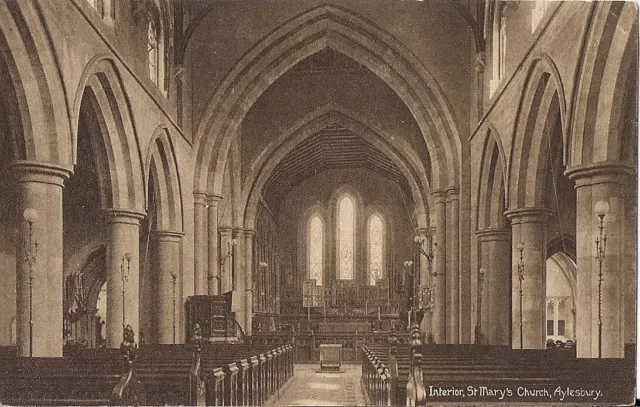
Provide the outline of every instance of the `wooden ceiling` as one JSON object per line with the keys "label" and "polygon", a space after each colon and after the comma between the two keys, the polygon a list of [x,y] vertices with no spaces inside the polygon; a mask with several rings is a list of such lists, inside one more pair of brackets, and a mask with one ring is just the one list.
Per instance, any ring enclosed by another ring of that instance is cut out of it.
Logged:
{"label": "wooden ceiling", "polygon": [[411,196],[410,189],[408,183],[396,165],[384,154],[369,143],[349,130],[339,125],[332,125],[323,129],[299,145],[285,156],[282,161],[278,164],[265,184],[262,193],[264,200],[277,217],[282,201],[283,203],[291,189],[317,174],[330,169],[353,168],[363,168],[373,171],[398,184],[401,189],[407,196]]}

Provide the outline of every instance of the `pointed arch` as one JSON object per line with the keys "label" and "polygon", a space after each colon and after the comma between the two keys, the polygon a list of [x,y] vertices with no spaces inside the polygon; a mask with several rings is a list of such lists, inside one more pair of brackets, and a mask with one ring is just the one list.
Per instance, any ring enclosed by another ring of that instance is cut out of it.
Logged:
{"label": "pointed arch", "polygon": [[559,145],[561,155],[563,136],[558,139],[553,139],[556,127],[563,128],[565,102],[562,84],[554,64],[546,55],[533,61],[525,85],[525,90],[519,106],[510,158],[508,194],[508,208],[513,209],[529,207],[545,207],[545,185],[547,178],[546,173],[550,167],[550,156]]}
{"label": "pointed arch", "polygon": [[281,160],[298,145],[328,125],[335,123],[349,129],[388,156],[398,167],[409,184],[416,209],[418,227],[427,227],[429,208],[433,207],[427,172],[420,157],[408,144],[397,137],[392,137],[383,130],[375,126],[373,120],[329,103],[316,109],[294,123],[279,136],[269,143],[263,151],[252,164],[243,184],[244,220],[245,228],[253,229],[261,192],[271,174]]}
{"label": "pointed arch", "polygon": [[357,203],[355,195],[346,189],[343,189],[338,196],[335,203],[336,243],[337,274],[336,279],[341,280],[356,280],[356,267],[357,249],[356,240],[359,238],[358,233],[358,220],[361,207]]}
{"label": "pointed arch", "polygon": [[61,77],[58,63],[51,47],[47,31],[43,25],[37,3],[9,1],[0,3],[0,49],[2,70],[9,74],[0,86],[1,96],[13,102],[8,113],[12,116],[9,121],[12,138],[12,159],[36,161],[57,164],[71,169],[74,159],[74,150],[71,136],[68,103]]}
{"label": "pointed arch", "polygon": [[181,184],[174,147],[168,130],[166,126],[159,126],[154,132],[148,151],[146,163],[147,182],[152,184],[156,195],[155,200],[155,208],[146,207],[150,217],[152,217],[150,210],[154,211],[153,217],[155,221],[154,230],[183,232],[183,217]]}
{"label": "pointed arch", "polygon": [[506,208],[506,185],[508,185],[505,168],[506,160],[500,138],[494,127],[489,125],[484,143],[483,152],[480,169],[478,204],[477,229],[481,230],[489,228],[503,228],[507,227],[504,216],[504,211]]}
{"label": "pointed arch", "polygon": [[325,245],[327,228],[326,227],[326,222],[318,211],[314,211],[308,220],[306,233],[307,239],[307,256],[308,278],[316,280],[316,285],[323,286],[324,282],[326,265],[326,254]]}
{"label": "pointed arch", "polygon": [[114,61],[105,56],[96,56],[89,62],[82,76],[76,95],[74,106],[74,140],[77,140],[78,121],[82,115],[87,121],[91,137],[91,142],[97,164],[102,204],[104,208],[127,209],[141,211],[145,208],[146,190],[144,179],[141,153],[129,103]]}
{"label": "pointed arch", "polygon": [[416,119],[429,150],[433,155],[430,159],[432,165],[433,183],[440,187],[458,185],[460,140],[450,107],[437,83],[417,58],[392,36],[357,15],[338,7],[325,5],[313,9],[286,22],[269,34],[237,63],[212,97],[198,125],[194,144],[196,148],[194,190],[219,194],[228,150],[246,113],[267,87],[299,61],[327,47],[331,48],[350,57],[368,68],[383,80],[398,94]]}
{"label": "pointed arch", "polygon": [[571,137],[566,144],[568,165],[574,167],[604,161],[626,161],[623,152],[624,146],[622,133],[625,103],[636,97],[636,90],[627,87],[627,79],[636,72],[638,43],[637,32],[637,5],[630,2],[598,2],[595,6],[594,16],[588,31],[583,53],[583,61],[572,101],[572,118],[567,134]]}

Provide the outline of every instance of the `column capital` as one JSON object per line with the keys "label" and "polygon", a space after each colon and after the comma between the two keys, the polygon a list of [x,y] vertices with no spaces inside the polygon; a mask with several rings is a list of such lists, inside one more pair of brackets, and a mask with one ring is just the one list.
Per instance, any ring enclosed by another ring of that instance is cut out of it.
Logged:
{"label": "column capital", "polygon": [[172,242],[179,242],[184,235],[184,233],[180,231],[160,230],[154,230],[150,233],[152,237],[161,241]]}
{"label": "column capital", "polygon": [[255,234],[255,230],[253,229],[244,229],[244,231],[245,237],[250,238],[254,236]]}
{"label": "column capital", "polygon": [[445,189],[445,194],[446,192],[447,197],[452,197],[458,195],[459,195],[460,191],[458,187],[450,187]]}
{"label": "column capital", "polygon": [[476,231],[476,234],[481,242],[494,241],[508,241],[511,236],[511,230],[504,228],[487,228],[481,229]]}
{"label": "column capital", "polygon": [[233,228],[227,226],[223,226],[218,228],[218,232],[219,232],[221,236],[230,236],[232,233]]}
{"label": "column capital", "polygon": [[63,186],[64,181],[74,172],[69,168],[58,164],[24,160],[16,160],[11,163],[11,168],[17,181],[20,182],[33,182],[50,184],[54,185]]}
{"label": "column capital", "polygon": [[138,226],[141,220],[146,217],[146,213],[138,211],[126,209],[116,208],[111,208],[103,210],[103,215],[104,213],[106,223],[121,223],[130,224]]}
{"label": "column capital", "polygon": [[232,229],[234,238],[239,238],[243,237],[245,233],[245,229],[241,228],[234,228]]}
{"label": "column capital", "polygon": [[446,199],[447,192],[443,189],[438,189],[440,190],[434,190],[432,191],[432,195],[434,199],[434,203],[438,204],[439,203],[445,203]]}
{"label": "column capital", "polygon": [[546,208],[530,207],[528,208],[523,208],[511,209],[504,212],[505,216],[513,223],[539,223],[546,222],[553,213],[554,212]]}
{"label": "column capital", "polygon": [[565,171],[565,175],[576,182],[575,188],[602,183],[618,183],[624,185],[630,184],[630,179],[635,172],[635,169],[627,163],[616,161],[604,161],[602,162],[585,164],[576,166],[569,168]]}
{"label": "column capital", "polygon": [[206,204],[209,206],[217,207],[219,202],[223,199],[223,196],[215,194],[210,194],[206,196]]}
{"label": "column capital", "polygon": [[201,205],[205,205],[206,203],[207,198],[207,194],[203,192],[194,192],[194,204]]}

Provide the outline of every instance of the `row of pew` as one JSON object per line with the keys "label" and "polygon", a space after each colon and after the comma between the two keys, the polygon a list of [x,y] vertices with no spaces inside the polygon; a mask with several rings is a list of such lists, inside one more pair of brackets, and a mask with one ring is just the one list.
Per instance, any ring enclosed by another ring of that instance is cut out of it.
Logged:
{"label": "row of pew", "polygon": [[542,349],[515,350],[502,346],[480,345],[448,345],[422,344],[416,335],[410,345],[398,344],[391,336],[387,345],[362,345],[362,386],[370,405],[385,406],[408,405],[422,405],[436,403],[470,404],[507,402],[516,403],[554,403],[565,402],[595,404],[605,403],[628,404],[635,399],[635,349],[628,350],[626,357],[618,359],[596,359],[576,358],[575,353]]}
{"label": "row of pew", "polygon": [[293,374],[293,350],[290,344],[273,347],[265,347],[237,344],[218,344],[201,343],[184,345],[159,345],[125,346],[120,349],[78,349],[60,358],[28,357],[17,357],[10,350],[0,351],[0,404],[17,405],[169,405],[254,406],[264,405],[270,397],[280,390]]}

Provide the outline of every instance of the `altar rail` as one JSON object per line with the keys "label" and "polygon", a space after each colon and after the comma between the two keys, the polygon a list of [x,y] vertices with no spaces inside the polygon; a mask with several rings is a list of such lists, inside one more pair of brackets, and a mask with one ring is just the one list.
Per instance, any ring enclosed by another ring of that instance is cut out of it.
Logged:
{"label": "altar rail", "polygon": [[[321,344],[340,344],[343,348],[343,361],[348,362],[359,362],[360,358],[359,353],[362,346],[366,344],[373,345],[384,345],[388,344],[389,332],[366,332],[362,333],[346,332],[326,332],[322,333],[310,332],[287,333],[281,332],[256,332],[251,338],[251,343],[255,345],[274,346],[285,344],[291,344],[293,348],[295,363],[319,362],[319,348]],[[398,342],[402,344],[408,343],[411,336],[409,332],[397,334]]]}

